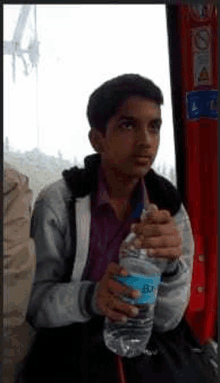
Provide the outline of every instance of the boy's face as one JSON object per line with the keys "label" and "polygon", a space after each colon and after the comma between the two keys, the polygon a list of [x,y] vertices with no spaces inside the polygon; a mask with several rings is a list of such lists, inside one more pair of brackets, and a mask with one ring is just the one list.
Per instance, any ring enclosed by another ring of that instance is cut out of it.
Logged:
{"label": "boy's face", "polygon": [[133,178],[145,176],[149,170],[156,156],[159,144],[161,120],[161,113],[160,106],[154,101],[138,97],[129,97],[123,104],[118,111],[117,114],[112,117],[107,124],[106,135],[101,137],[101,151],[102,162],[105,167],[109,168],[117,173],[123,174]]}

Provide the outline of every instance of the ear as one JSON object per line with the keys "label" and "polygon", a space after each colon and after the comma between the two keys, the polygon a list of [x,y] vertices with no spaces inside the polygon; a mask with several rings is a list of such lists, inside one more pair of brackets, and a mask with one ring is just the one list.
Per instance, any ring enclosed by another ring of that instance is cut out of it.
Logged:
{"label": "ear", "polygon": [[101,153],[103,149],[103,137],[101,133],[97,129],[93,128],[89,131],[89,134],[88,134],[90,142],[92,146],[95,150],[96,152]]}

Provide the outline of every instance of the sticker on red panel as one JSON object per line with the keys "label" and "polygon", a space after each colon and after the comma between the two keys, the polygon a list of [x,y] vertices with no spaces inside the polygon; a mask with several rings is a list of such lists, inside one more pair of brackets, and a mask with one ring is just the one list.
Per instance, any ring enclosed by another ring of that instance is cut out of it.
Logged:
{"label": "sticker on red panel", "polygon": [[212,40],[211,30],[209,26],[204,27],[200,27],[192,29],[192,45],[193,57],[194,79],[194,87],[202,85],[212,85],[212,68],[211,45],[211,38]]}
{"label": "sticker on red panel", "polygon": [[203,22],[208,20],[211,18],[213,9],[213,5],[209,4],[197,4],[190,6],[190,13],[192,17],[192,18],[198,22]]}
{"label": "sticker on red panel", "polygon": [[212,119],[217,119],[218,117],[218,107],[217,109],[218,101],[218,91],[216,90],[209,90],[207,91],[196,91],[188,92],[186,95],[187,115],[187,119],[197,119],[201,117],[204,117]]}

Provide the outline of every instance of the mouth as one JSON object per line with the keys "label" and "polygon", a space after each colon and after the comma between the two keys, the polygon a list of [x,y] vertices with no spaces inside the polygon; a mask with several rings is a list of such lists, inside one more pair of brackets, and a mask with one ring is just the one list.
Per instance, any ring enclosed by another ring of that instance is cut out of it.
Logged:
{"label": "mouth", "polygon": [[144,164],[150,164],[151,162],[151,158],[150,156],[136,155],[138,156],[134,156],[135,162],[141,163]]}

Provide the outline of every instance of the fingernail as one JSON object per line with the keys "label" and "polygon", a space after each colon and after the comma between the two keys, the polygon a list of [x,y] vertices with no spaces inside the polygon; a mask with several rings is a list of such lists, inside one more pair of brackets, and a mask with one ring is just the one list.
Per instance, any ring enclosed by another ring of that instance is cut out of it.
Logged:
{"label": "fingernail", "polygon": [[134,293],[133,291],[132,297],[135,298],[140,298],[141,297],[141,293],[139,291],[135,291]]}
{"label": "fingernail", "polygon": [[158,209],[157,205],[153,204],[150,204],[149,207],[149,209],[147,210],[152,211],[157,211]]}
{"label": "fingernail", "polygon": [[125,323],[126,321],[127,323],[127,316],[126,318],[125,316],[121,318],[121,321]]}

